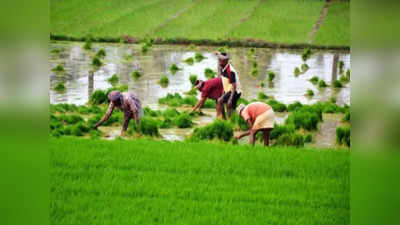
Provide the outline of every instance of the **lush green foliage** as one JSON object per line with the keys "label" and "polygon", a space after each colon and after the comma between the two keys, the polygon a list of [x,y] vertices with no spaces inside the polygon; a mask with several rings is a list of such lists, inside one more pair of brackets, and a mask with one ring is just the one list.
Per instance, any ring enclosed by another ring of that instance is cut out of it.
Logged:
{"label": "lush green foliage", "polygon": [[138,126],[136,130],[141,134],[149,136],[159,136],[158,125],[157,121],[149,117],[144,116],[146,117],[141,118]]}
{"label": "lush green foliage", "polygon": [[336,139],[338,144],[345,144],[346,146],[350,146],[350,141],[351,137],[350,126],[346,126],[344,127],[337,127],[336,130]]}
{"label": "lush green foliage", "polygon": [[192,86],[194,86],[197,80],[197,75],[193,74],[191,74],[189,78],[190,82],[191,82]]}
{"label": "lush green foliage", "polygon": [[274,80],[275,78],[275,73],[271,71],[268,73],[268,81],[270,81],[270,82]]}
{"label": "lush green foliage", "polygon": [[272,107],[275,112],[283,112],[287,110],[287,106],[284,104],[274,99],[271,99],[267,101],[267,105],[268,104]]}
{"label": "lush green foliage", "polygon": [[90,140],[74,138],[53,139],[49,141],[50,161],[50,224],[215,224],[234,224],[239,225],[274,224],[278,225],[297,224],[345,225],[350,223],[350,202],[349,191],[350,155],[348,151],[318,151],[314,150],[276,147],[266,148],[262,147],[236,146],[228,144],[173,142],[157,141],[144,139],[125,141]]}
{"label": "lush green foliage", "polygon": [[51,70],[54,72],[61,72],[65,71],[64,66],[61,64],[59,64]]}
{"label": "lush green foliage", "polygon": [[294,133],[290,134],[286,133],[280,136],[279,136],[276,142],[276,145],[287,146],[303,147],[304,145],[304,137],[300,134]]}
{"label": "lush green foliage", "polygon": [[201,54],[202,53],[197,52],[196,51],[195,55],[194,59],[195,57],[196,62],[200,62],[204,59],[206,58]]}
{"label": "lush green foliage", "polygon": [[321,79],[320,81],[319,79],[318,86],[320,88],[324,88],[328,86],[325,81]]}
{"label": "lush green foliage", "polygon": [[209,68],[206,68],[204,71],[205,77],[209,79],[214,78],[216,74],[216,72]]}
{"label": "lush green foliage", "polygon": [[161,77],[159,81],[159,84],[163,87],[164,87],[168,86],[169,82],[169,80],[167,76],[165,75],[161,76]]}
{"label": "lush green foliage", "polygon": [[185,113],[182,113],[178,115],[175,120],[175,124],[176,124],[178,128],[188,128],[192,127],[193,123],[191,119],[191,116],[189,114]]}
{"label": "lush green foliage", "polygon": [[318,83],[319,79],[318,76],[314,76],[309,80],[313,85],[314,83],[314,85]]}
{"label": "lush green foliage", "polygon": [[211,140],[216,139],[224,141],[231,141],[231,140],[233,136],[233,125],[228,121],[221,120],[217,119],[212,123],[200,128],[195,128],[191,137],[189,138],[192,140]]}
{"label": "lush green foliage", "polygon": [[139,78],[143,75],[139,72],[141,71],[135,70],[131,73],[131,78],[134,80],[140,79]]}
{"label": "lush green foliage", "polygon": [[64,83],[60,82],[59,83],[58,82],[54,88],[55,91],[58,92],[64,92],[66,89]]}
{"label": "lush green foliage", "polygon": [[173,74],[175,74],[177,71],[182,70],[175,64],[171,64],[169,68],[170,72]]}
{"label": "lush green foliage", "polygon": [[93,104],[101,104],[107,102],[108,97],[105,91],[101,90],[95,90],[90,97],[90,103]]}
{"label": "lush green foliage", "polygon": [[293,103],[288,105],[288,107],[287,107],[289,112],[295,111],[297,109],[302,107],[304,105],[297,101]]}
{"label": "lush green foliage", "polygon": [[194,63],[194,58],[192,57],[190,57],[186,59],[183,61],[189,65],[193,65]]}
{"label": "lush green foliage", "polygon": [[114,85],[118,84],[119,80],[119,78],[118,74],[114,74],[108,79],[107,80],[110,84],[114,86]]}

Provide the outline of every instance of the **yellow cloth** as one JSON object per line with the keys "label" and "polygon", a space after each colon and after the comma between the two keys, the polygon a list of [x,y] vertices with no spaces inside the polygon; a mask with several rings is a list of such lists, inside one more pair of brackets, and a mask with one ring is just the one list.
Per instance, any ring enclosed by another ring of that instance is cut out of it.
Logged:
{"label": "yellow cloth", "polygon": [[275,117],[273,109],[272,108],[263,113],[258,116],[257,117],[253,125],[252,129],[255,130],[263,129],[268,128],[274,128]]}
{"label": "yellow cloth", "polygon": [[[223,85],[224,93],[226,93],[232,90],[232,85],[229,81],[229,79],[223,76],[221,76]],[[239,82],[236,82],[236,91],[237,93],[241,93],[241,91],[240,87]]]}

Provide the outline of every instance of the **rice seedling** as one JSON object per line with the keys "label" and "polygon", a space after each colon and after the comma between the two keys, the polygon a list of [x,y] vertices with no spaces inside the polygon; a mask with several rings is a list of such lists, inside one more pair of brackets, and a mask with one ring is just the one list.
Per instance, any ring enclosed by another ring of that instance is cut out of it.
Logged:
{"label": "rice seedling", "polygon": [[175,64],[171,64],[173,65],[170,65],[169,69],[172,74],[176,74],[177,71],[182,70]]}
{"label": "rice seedling", "polygon": [[345,75],[341,75],[339,79],[340,82],[345,83],[349,82],[349,77]]}
{"label": "rice seedling", "polygon": [[214,78],[216,74],[216,72],[209,68],[206,68],[204,71],[205,77],[208,79]]}
{"label": "rice seedling", "polygon": [[317,126],[318,124],[322,119],[322,114],[319,112],[317,112],[310,108],[309,110],[302,108],[301,109],[294,111],[290,114],[289,115],[285,123],[288,124],[293,124],[296,130],[297,129],[304,128],[304,129],[309,130],[317,130]]}
{"label": "rice seedling", "polygon": [[268,96],[262,92],[259,92],[258,95],[258,99],[261,100],[269,99],[269,96]]}
{"label": "rice seedling", "polygon": [[143,53],[147,53],[149,49],[148,45],[147,44],[143,44],[141,47],[141,52]]}
{"label": "rice seedling", "polygon": [[95,56],[94,56],[92,60],[92,66],[97,67],[99,67],[103,65],[103,64],[99,57]]}
{"label": "rice seedling", "polygon": [[138,126],[135,130],[141,134],[148,136],[156,137],[160,136],[158,129],[157,121],[151,118],[147,117],[143,117],[140,121]]}
{"label": "rice seedling", "polygon": [[337,127],[336,130],[336,139],[337,143],[341,145],[344,144],[349,147],[350,147],[351,137],[350,126],[345,126],[343,127]]}
{"label": "rice seedling", "polygon": [[89,50],[92,49],[92,42],[90,38],[87,38],[85,42],[83,47],[85,50]]}
{"label": "rice seedling", "polygon": [[326,88],[328,86],[325,81],[321,79],[320,81],[319,79],[318,86],[320,88]]}
{"label": "rice seedling", "polygon": [[114,91],[118,91],[122,93],[122,92],[126,92],[128,89],[128,85],[126,84],[118,86],[114,86],[112,87],[107,89],[106,92],[105,92],[107,96],[108,96],[110,92]]}
{"label": "rice seedling", "polygon": [[194,60],[193,57],[190,57],[186,59],[183,61],[189,65],[193,65],[194,64]]}
{"label": "rice seedling", "polygon": [[58,48],[53,48],[50,52],[53,54],[58,54],[62,51]]}
{"label": "rice seedling", "polygon": [[315,96],[314,95],[314,94],[313,90],[309,89],[306,91],[306,96],[309,97]]}
{"label": "rice seedling", "polygon": [[191,119],[191,116],[189,114],[185,113],[181,113],[180,115],[175,118],[175,123],[178,128],[188,128],[192,127],[193,123]]}
{"label": "rice seedling", "polygon": [[206,58],[201,54],[202,53],[197,52],[196,51],[195,55],[194,59],[195,57],[196,62],[200,62],[204,59]]}
{"label": "rice seedling", "polygon": [[54,92],[55,91],[60,93],[65,91],[66,89],[64,83],[60,82],[59,83],[58,82],[54,88]]}
{"label": "rice seedling", "polygon": [[284,104],[273,99],[271,99],[267,101],[267,104],[271,106],[275,112],[283,112],[287,110],[287,106]]}
{"label": "rice seedling", "polygon": [[207,99],[203,105],[203,108],[215,108],[216,106],[216,102],[214,100],[208,99]]}
{"label": "rice seedling", "polygon": [[254,67],[253,66],[250,72],[250,75],[254,77],[256,77],[257,76],[259,72],[258,68]]}
{"label": "rice seedling", "polygon": [[333,87],[338,88],[342,88],[343,86],[343,85],[339,80],[335,80],[333,83]]}
{"label": "rice seedling", "polygon": [[191,74],[189,78],[190,82],[191,82],[192,86],[194,86],[197,80],[197,75],[193,74]]}
{"label": "rice seedling", "polygon": [[319,78],[316,76],[314,76],[310,79],[309,80],[310,82],[315,85],[318,84]]}
{"label": "rice seedling", "polygon": [[198,141],[201,140],[211,140],[216,139],[221,140],[227,142],[231,141],[231,140],[233,136],[233,125],[228,121],[217,119],[212,123],[200,128],[199,127],[194,129],[193,133],[189,139],[190,140]]}
{"label": "rice seedling", "polygon": [[101,50],[100,48],[96,54],[97,57],[102,58],[106,56],[106,51],[102,48]]}
{"label": "rice seedling", "polygon": [[344,62],[343,61],[339,61],[338,65],[339,69],[339,74],[343,74],[344,72]]}
{"label": "rice seedling", "polygon": [[346,72],[346,76],[350,81],[350,69],[347,69]]}
{"label": "rice seedling", "polygon": [[311,143],[312,141],[312,135],[313,134],[309,133],[304,137],[304,143]]}
{"label": "rice seedling", "polygon": [[307,48],[303,50],[302,57],[303,62],[305,62],[311,57],[312,53],[311,49],[309,48]]}
{"label": "rice seedling", "polygon": [[108,77],[107,82],[111,84],[113,86],[117,85],[119,81],[119,77],[118,74],[114,74],[109,78]]}
{"label": "rice seedling", "polygon": [[159,83],[162,87],[167,87],[169,83],[169,80],[167,76],[165,75],[164,75],[160,78]]}
{"label": "rice seedling", "polygon": [[259,85],[260,87],[264,87],[265,85],[266,84],[262,81],[260,81]]}
{"label": "rice seedling", "polygon": [[235,113],[231,116],[230,121],[233,125],[234,126],[234,130],[239,130],[243,131],[248,130],[248,125],[246,121],[236,113]]}
{"label": "rice seedling", "polygon": [[271,71],[268,73],[268,81],[271,82],[275,79],[275,73]]}
{"label": "rice seedling", "polygon": [[294,74],[295,76],[299,76],[301,72],[299,68],[297,66],[294,70]]}
{"label": "rice seedling", "polygon": [[297,101],[293,103],[288,105],[288,107],[287,107],[289,112],[295,111],[296,110],[302,107],[303,107],[303,103],[302,105],[299,101]]}
{"label": "rice seedling", "polygon": [[131,77],[134,81],[135,80],[139,79],[142,75],[140,71],[136,70],[134,70],[133,72],[132,70]]}
{"label": "rice seedling", "polygon": [[198,95],[197,94],[197,89],[193,87],[187,92],[185,92],[185,95],[194,96]]}
{"label": "rice seedling", "polygon": [[291,134],[286,133],[280,136],[279,137],[275,143],[277,145],[284,146],[288,146],[303,147],[304,145],[304,137],[300,134],[295,133],[291,133]]}
{"label": "rice seedling", "polygon": [[335,96],[331,96],[329,100],[331,103],[336,103],[337,102],[337,98]]}
{"label": "rice seedling", "polygon": [[54,72],[64,72],[65,70],[63,65],[61,64],[59,64],[51,70]]}
{"label": "rice seedling", "polygon": [[349,122],[350,120],[351,115],[350,110],[346,110],[346,111],[342,120],[342,122]]}
{"label": "rice seedling", "polygon": [[309,66],[305,63],[303,63],[301,66],[302,73],[306,72],[307,70],[308,72]]}
{"label": "rice seedling", "polygon": [[101,90],[96,90],[91,94],[90,99],[90,103],[96,105],[101,104],[107,102],[108,97],[105,91]]}

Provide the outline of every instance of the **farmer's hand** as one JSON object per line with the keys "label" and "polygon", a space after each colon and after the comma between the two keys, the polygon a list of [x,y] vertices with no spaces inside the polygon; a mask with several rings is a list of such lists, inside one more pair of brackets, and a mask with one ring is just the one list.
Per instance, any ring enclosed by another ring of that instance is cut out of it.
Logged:
{"label": "farmer's hand", "polygon": [[99,125],[98,124],[97,122],[93,127],[93,129],[97,129]]}
{"label": "farmer's hand", "polygon": [[234,137],[236,140],[240,139],[240,134],[235,134]]}

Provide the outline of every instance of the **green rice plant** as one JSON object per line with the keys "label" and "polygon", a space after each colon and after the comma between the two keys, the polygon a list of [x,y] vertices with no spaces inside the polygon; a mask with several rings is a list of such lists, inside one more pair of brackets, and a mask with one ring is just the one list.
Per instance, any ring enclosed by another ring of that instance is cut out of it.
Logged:
{"label": "green rice plant", "polygon": [[244,104],[244,105],[248,105],[250,103],[247,99],[243,98],[241,98],[237,101],[237,105]]}
{"label": "green rice plant", "polygon": [[301,69],[303,73],[307,71],[309,68],[309,66],[305,63],[304,63],[301,65]]}
{"label": "green rice plant", "polygon": [[151,118],[147,117],[144,117],[140,119],[138,127],[135,130],[141,134],[148,136],[153,136],[157,137],[160,135],[158,129],[158,125],[157,121]]}
{"label": "green rice plant", "polygon": [[144,107],[143,109],[144,113],[144,116],[155,117],[157,117],[161,115],[161,112],[157,110],[152,110],[152,109],[148,107]]}
{"label": "green rice plant", "polygon": [[58,82],[54,88],[54,92],[55,91],[60,93],[65,91],[66,89],[64,83],[60,82],[59,83]]}
{"label": "green rice plant", "polygon": [[350,117],[351,115],[350,110],[346,110],[346,111],[342,120],[342,122],[349,122],[350,121]]}
{"label": "green rice plant", "polygon": [[194,106],[196,105],[198,100],[197,99],[195,96],[187,96],[183,98],[181,102],[181,104],[190,105],[190,106]]}
{"label": "green rice plant", "polygon": [[299,76],[301,72],[299,68],[297,66],[294,70],[294,74],[295,76]]}
{"label": "green rice plant", "polygon": [[313,76],[309,81],[313,84],[315,85],[318,84],[319,78],[317,76]]}
{"label": "green rice plant", "polygon": [[269,96],[268,96],[264,93],[263,92],[259,92],[258,95],[258,99],[261,100],[269,99]]}
{"label": "green rice plant", "polygon": [[193,140],[211,140],[216,139],[228,142],[232,140],[233,134],[233,125],[228,121],[217,119],[212,123],[200,128],[195,128],[192,135],[190,139]]}
{"label": "green rice plant", "polygon": [[194,60],[193,57],[190,57],[186,59],[183,61],[189,65],[193,65],[194,64]]}
{"label": "green rice plant", "polygon": [[313,90],[309,89],[306,91],[306,96],[309,97],[315,96],[314,95],[314,94]]}
{"label": "green rice plant", "polygon": [[148,52],[152,45],[147,42],[145,43],[143,43],[141,47],[141,52],[143,53],[147,53]]}
{"label": "green rice plant", "polygon": [[287,110],[287,106],[284,104],[275,100],[276,99],[271,99],[267,101],[267,104],[271,106],[275,112],[283,112]]}
{"label": "green rice plant", "polygon": [[346,76],[350,81],[350,73],[351,73],[349,68],[348,70],[347,68],[346,72]]}
{"label": "green rice plant", "polygon": [[80,105],[80,107],[79,105],[77,111],[79,114],[86,115],[87,115],[91,113],[91,108],[88,107],[84,105]]}
{"label": "green rice plant", "polygon": [[233,125],[235,130],[239,130],[243,131],[248,130],[248,125],[245,120],[236,113],[235,113],[231,116],[230,121]]}
{"label": "green rice plant", "polygon": [[275,79],[275,73],[271,71],[268,73],[268,81],[271,82]]}
{"label": "green rice plant", "polygon": [[110,92],[114,91],[118,91],[122,93],[122,92],[126,92],[128,89],[128,85],[126,84],[118,86],[114,86],[112,87],[107,89],[105,93],[106,93],[106,96],[108,96]]}
{"label": "green rice plant", "polygon": [[80,122],[84,122],[84,120],[81,115],[75,114],[71,114],[69,115],[65,114],[61,114],[58,118],[59,120],[66,124],[72,125]]}
{"label": "green rice plant", "polygon": [[168,108],[162,112],[163,117],[166,118],[172,119],[173,118],[177,117],[179,114],[179,112],[174,108]]}
{"label": "green rice plant", "polygon": [[312,135],[313,134],[309,133],[304,137],[304,143],[311,143],[312,141]]}
{"label": "green rice plant", "polygon": [[78,107],[74,104],[58,103],[60,104],[51,104],[50,107],[50,112],[54,113],[55,112],[59,112],[63,113],[68,112],[73,112],[77,111]]}
{"label": "green rice plant", "polygon": [[173,120],[169,118],[165,118],[159,126],[159,128],[164,128],[164,129],[168,128],[172,128],[174,125],[174,124]]}
{"label": "green rice plant", "polygon": [[295,127],[295,129],[299,129],[302,128],[308,130],[317,130],[317,126],[320,119],[319,115],[317,112],[306,110],[301,109],[295,111],[290,114],[286,120],[286,124],[293,124]]}
{"label": "green rice plant", "polygon": [[180,115],[176,117],[174,123],[175,121],[176,126],[179,128],[188,128],[192,127],[193,123],[191,119],[191,116],[189,114],[185,113],[181,113]]}
{"label": "green rice plant", "polygon": [[91,139],[97,139],[101,138],[103,134],[102,133],[100,130],[90,130],[89,134],[90,134]]}
{"label": "green rice plant", "polygon": [[185,93],[186,95],[195,96],[197,95],[197,89],[193,87],[190,89],[191,90]]}
{"label": "green rice plant", "polygon": [[260,81],[259,86],[261,87],[265,87],[265,83],[262,81]]}
{"label": "green rice plant", "polygon": [[305,62],[311,57],[312,53],[311,49],[309,48],[307,48],[303,50],[302,57],[303,62]]}
{"label": "green rice plant", "polygon": [[194,86],[197,80],[197,75],[193,74],[191,74],[189,78],[190,82],[191,82],[192,86]]}
{"label": "green rice plant", "polygon": [[[179,95],[179,93],[175,93],[175,94],[168,93],[165,97],[161,98],[158,99],[159,104],[164,104],[168,105],[173,101],[175,100],[176,101],[180,103],[182,100],[183,99],[182,96]],[[178,105],[176,106],[181,106],[179,105]]]}
{"label": "green rice plant", "polygon": [[92,42],[90,38],[87,38],[85,41],[83,48],[86,50],[88,50],[92,49]]}
{"label": "green rice plant", "polygon": [[206,58],[201,54],[202,53],[197,52],[196,51],[195,55],[194,59],[195,57],[196,62],[200,62],[204,59]]}
{"label": "green rice plant", "polygon": [[63,65],[61,64],[59,64],[51,70],[54,72],[64,72],[65,70]]}
{"label": "green rice plant", "polygon": [[204,102],[203,107],[204,108],[216,108],[216,104],[215,100],[208,99]]}
{"label": "green rice plant", "polygon": [[337,102],[337,98],[335,96],[331,96],[329,100],[331,103],[336,103]]}
{"label": "green rice plant", "polygon": [[341,75],[339,79],[339,80],[341,83],[345,83],[349,82],[349,77],[345,76],[346,75]]}
{"label": "green rice plant", "polygon": [[338,88],[342,88],[343,86],[343,85],[339,80],[335,80],[333,83],[333,87]]}
{"label": "green rice plant", "polygon": [[291,134],[295,132],[295,126],[292,124],[284,124],[280,125],[275,123],[274,128],[270,133],[270,134],[269,138],[272,140],[275,139],[275,140],[279,138],[281,135],[286,134]]}
{"label": "green rice plant", "polygon": [[50,52],[53,54],[59,54],[61,51],[61,49],[57,48],[53,48]]}
{"label": "green rice plant", "polygon": [[192,50],[196,49],[196,45],[194,45],[193,43],[189,45],[189,49]]}
{"label": "green rice plant", "polygon": [[337,127],[336,130],[336,139],[337,143],[341,145],[344,144],[349,147],[350,147],[351,137],[350,126],[345,126],[343,127]]}
{"label": "green rice plant", "polygon": [[101,50],[100,48],[96,54],[97,57],[102,58],[106,56],[106,51],[102,48]]}
{"label": "green rice plant", "polygon": [[254,68],[258,67],[258,65],[257,61],[253,60],[255,61],[252,61],[252,67]]}
{"label": "green rice plant", "polygon": [[172,74],[174,74],[178,71],[181,70],[176,64],[172,64],[169,68],[169,69]]}
{"label": "green rice plant", "polygon": [[97,105],[100,104],[107,102],[108,98],[108,97],[105,91],[103,90],[95,90],[91,95],[89,100],[91,104]]}
{"label": "green rice plant", "polygon": [[258,68],[254,67],[253,66],[250,72],[250,75],[254,77],[256,77],[257,76],[259,72]]}
{"label": "green rice plant", "polygon": [[280,136],[279,137],[275,143],[276,145],[287,146],[303,147],[304,145],[304,137],[300,134],[294,133],[290,134],[286,133]]}
{"label": "green rice plant", "polygon": [[299,101],[297,101],[291,104],[289,104],[287,108],[288,108],[288,112],[292,112],[302,107],[303,107],[303,103],[302,105]]}
{"label": "green rice plant", "polygon": [[140,71],[136,70],[134,70],[133,72],[132,70],[131,77],[134,81],[135,80],[139,79],[142,75]]}
{"label": "green rice plant", "polygon": [[114,86],[119,82],[119,78],[118,74],[114,74],[109,78],[107,80],[108,84],[109,83],[113,86]]}
{"label": "green rice plant", "polygon": [[83,122],[80,122],[71,126],[71,135],[76,136],[82,136],[90,130]]}
{"label": "green rice plant", "polygon": [[165,75],[161,76],[161,77],[159,81],[159,84],[163,87],[167,87],[169,84],[169,80],[167,76]]}
{"label": "green rice plant", "polygon": [[214,78],[216,74],[216,72],[209,68],[206,68],[204,71],[205,77],[208,79]]}
{"label": "green rice plant", "polygon": [[326,88],[328,86],[325,81],[321,79],[320,81],[319,79],[318,86],[320,88]]}
{"label": "green rice plant", "polygon": [[99,57],[95,56],[94,56],[92,60],[92,66],[97,67],[99,67],[103,65],[103,64]]}
{"label": "green rice plant", "polygon": [[343,61],[339,61],[338,68],[339,66],[339,74],[343,74],[344,72],[344,62]]}

